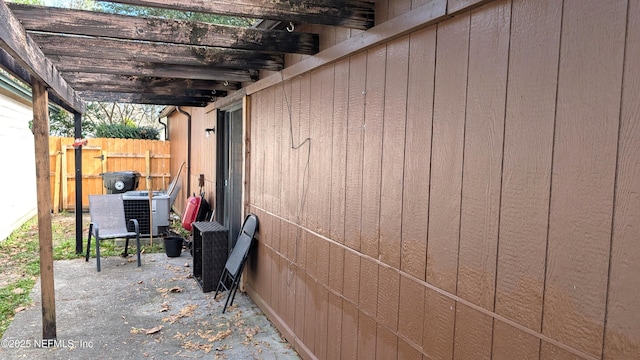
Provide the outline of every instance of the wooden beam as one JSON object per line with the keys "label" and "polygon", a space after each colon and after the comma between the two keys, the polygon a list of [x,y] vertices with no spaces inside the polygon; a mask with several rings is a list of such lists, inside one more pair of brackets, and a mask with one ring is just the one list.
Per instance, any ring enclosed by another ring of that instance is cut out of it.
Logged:
{"label": "wooden beam", "polygon": [[29,72],[31,77],[45,84],[61,99],[72,108],[81,113],[85,111],[85,106],[73,89],[69,86],[59,74],[55,67],[44,55],[36,43],[28,36],[18,20],[13,15],[7,6],[4,1],[0,1],[0,47],[20,66]]}
{"label": "wooden beam", "polygon": [[286,22],[317,24],[339,26],[366,30],[374,25],[374,17],[375,3],[363,0],[238,0],[234,1],[218,0],[111,0],[110,2],[191,12],[198,12],[259,19],[267,19],[278,20]]}
{"label": "wooden beam", "polygon": [[451,16],[446,13],[447,0],[431,0],[431,1],[381,24],[367,31],[350,38],[315,55],[307,58],[295,64],[245,87],[247,96],[254,93],[328,64],[383,43],[387,42],[419,29],[435,24]]}
{"label": "wooden beam", "polygon": [[39,81],[34,81],[32,85],[33,101],[33,121],[32,130],[34,134],[34,140],[36,164],[36,176],[38,219],[38,228],[40,255],[40,263],[42,311],[43,339],[56,339],[56,319],[53,262],[50,185],[50,166],[49,147],[48,95],[44,84]]}
{"label": "wooden beam", "polygon": [[282,55],[265,53],[253,51],[211,47],[148,42],[132,41],[93,37],[72,36],[37,33],[31,33],[32,38],[39,44],[42,51],[46,55],[56,64],[64,58],[72,57],[147,62],[157,63],[202,66],[221,66],[227,68],[246,69],[279,70],[283,68],[284,60]]}
{"label": "wooden beam", "polygon": [[9,7],[27,30],[94,36],[103,36],[107,34],[112,38],[208,46],[249,50],[312,55],[319,51],[319,38],[318,34],[236,27],[178,20],[129,16],[87,11],[9,3]]}
{"label": "wooden beam", "polygon": [[[6,51],[0,48],[0,67],[7,71],[12,75],[21,80],[27,84],[31,84],[32,80],[31,74],[28,71],[18,64],[16,62]],[[49,94],[49,101],[56,104],[70,112],[75,112],[76,110],[69,105],[54,94]]]}
{"label": "wooden beam", "polygon": [[218,97],[222,93],[239,89],[242,85],[237,82],[228,82],[226,86],[223,81],[168,78],[160,78],[141,76],[131,76],[106,74],[71,72],[67,72],[62,75],[77,91],[93,90],[110,88],[116,91],[125,90],[121,92],[139,91],[143,92],[158,93],[191,90],[207,90],[211,91],[216,90]]}
{"label": "wooden beam", "polygon": [[199,97],[193,96],[158,95],[153,94],[131,93],[114,93],[95,91],[88,91],[84,92],[79,92],[82,97],[89,101],[117,102],[126,103],[146,104],[165,105],[188,106],[204,107],[209,103],[215,100],[214,96]]}
{"label": "wooden beam", "polygon": [[202,66],[191,66],[167,64],[160,64],[144,62],[130,62],[126,61],[77,58],[64,58],[64,61],[57,64],[61,72],[74,72],[95,73],[130,76],[141,76],[166,78],[192,79],[237,82],[249,82],[257,79],[257,73],[252,71],[219,68]]}
{"label": "wooden beam", "polygon": [[74,86],[81,95],[85,92],[99,91],[101,93],[136,93],[147,96],[158,95],[180,97],[199,97],[208,98],[223,97],[227,95],[227,91],[195,89],[178,89],[156,88],[150,87],[145,89],[129,88],[125,86],[115,85],[107,85],[96,83],[95,84],[82,86]]}

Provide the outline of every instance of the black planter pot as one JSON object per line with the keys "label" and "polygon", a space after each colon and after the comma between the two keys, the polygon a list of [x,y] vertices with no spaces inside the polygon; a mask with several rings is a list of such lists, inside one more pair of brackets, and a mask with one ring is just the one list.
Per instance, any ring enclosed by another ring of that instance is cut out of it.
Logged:
{"label": "black planter pot", "polygon": [[167,257],[177,257],[181,255],[183,243],[183,238],[176,236],[169,236],[164,238],[164,247]]}

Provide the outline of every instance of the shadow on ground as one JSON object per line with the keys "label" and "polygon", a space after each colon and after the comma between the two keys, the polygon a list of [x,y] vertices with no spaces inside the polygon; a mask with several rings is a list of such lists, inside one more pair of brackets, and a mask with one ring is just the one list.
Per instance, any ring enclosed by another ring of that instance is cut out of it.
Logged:
{"label": "shadow on ground", "polygon": [[203,293],[191,275],[191,256],[184,254],[180,257],[169,258],[164,254],[143,254],[143,266],[138,268],[132,256],[127,259],[112,257],[102,260],[102,272],[96,273],[95,258],[88,263],[83,259],[56,261],[54,267],[56,298],[57,342],[42,343],[42,322],[40,285],[38,281],[31,294],[33,305],[18,313],[1,340],[0,359],[154,359],[171,358],[194,359],[299,359],[298,355],[280,335],[256,305],[245,294],[238,292],[232,307],[222,314],[226,294],[216,301],[213,292]]}

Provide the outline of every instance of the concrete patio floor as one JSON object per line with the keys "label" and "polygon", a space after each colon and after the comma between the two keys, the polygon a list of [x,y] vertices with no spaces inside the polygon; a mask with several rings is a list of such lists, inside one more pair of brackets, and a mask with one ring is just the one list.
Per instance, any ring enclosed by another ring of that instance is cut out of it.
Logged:
{"label": "concrete patio floor", "polygon": [[259,308],[243,293],[238,292],[232,307],[222,314],[226,294],[216,300],[213,292],[203,293],[191,275],[192,258],[186,251],[179,257],[169,258],[164,254],[142,254],[142,267],[138,268],[132,255],[127,259],[116,257],[103,258],[101,272],[97,273],[94,258],[87,263],[82,259],[55,261],[54,266],[56,297],[57,341],[42,344],[42,322],[40,284],[38,280],[31,293],[32,305],[18,313],[3,337],[0,352],[0,359],[156,359],[171,358],[194,359],[300,359],[297,354],[266,318]]}

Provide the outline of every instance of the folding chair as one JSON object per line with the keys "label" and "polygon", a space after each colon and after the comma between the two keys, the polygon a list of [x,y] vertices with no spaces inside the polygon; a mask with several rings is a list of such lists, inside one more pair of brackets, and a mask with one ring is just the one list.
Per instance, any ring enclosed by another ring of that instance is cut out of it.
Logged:
{"label": "folding chair", "polygon": [[90,256],[91,238],[95,236],[96,242],[96,253],[97,271],[101,272],[100,255],[100,240],[122,238],[126,239],[123,256],[127,257],[129,238],[136,237],[138,267],[141,267],[139,223],[136,219],[128,220],[133,224],[134,232],[128,231],[125,215],[122,194],[110,194],[108,195],[89,195],[89,205],[91,220],[87,243],[87,250],[85,260],[88,261]]}
{"label": "folding chair", "polygon": [[227,298],[223,310],[223,314],[228,306],[232,305],[242,273],[258,224],[258,220],[257,216],[253,214],[249,214],[246,218],[241,229],[234,247],[226,262],[225,267],[218,283],[214,297],[220,292],[225,290],[228,291]]}

